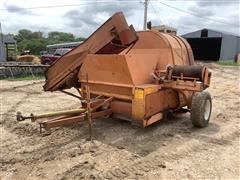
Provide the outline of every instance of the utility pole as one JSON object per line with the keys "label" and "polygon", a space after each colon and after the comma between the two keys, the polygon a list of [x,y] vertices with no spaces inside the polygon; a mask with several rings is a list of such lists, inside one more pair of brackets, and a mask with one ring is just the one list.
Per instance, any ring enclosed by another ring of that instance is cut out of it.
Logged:
{"label": "utility pole", "polygon": [[144,17],[143,30],[146,30],[147,28],[147,13],[149,0],[145,0],[144,3]]}

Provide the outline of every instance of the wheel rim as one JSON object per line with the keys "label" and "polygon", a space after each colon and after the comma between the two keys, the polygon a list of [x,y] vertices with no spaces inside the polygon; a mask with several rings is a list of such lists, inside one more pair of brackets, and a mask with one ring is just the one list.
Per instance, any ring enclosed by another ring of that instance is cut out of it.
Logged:
{"label": "wheel rim", "polygon": [[208,121],[211,111],[211,105],[210,100],[206,100],[205,104],[204,113],[204,118],[207,122]]}

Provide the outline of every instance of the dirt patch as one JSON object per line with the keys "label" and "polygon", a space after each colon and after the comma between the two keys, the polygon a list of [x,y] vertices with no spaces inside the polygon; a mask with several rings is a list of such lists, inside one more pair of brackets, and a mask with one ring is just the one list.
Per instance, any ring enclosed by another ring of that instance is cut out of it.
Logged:
{"label": "dirt patch", "polygon": [[209,66],[212,72],[212,84],[208,91],[212,94],[213,102],[213,112],[210,124],[207,128],[201,129],[193,128],[189,119],[189,114],[179,114],[172,118],[165,119],[144,129],[133,127],[130,123],[115,119],[102,119],[94,122],[93,142],[86,141],[88,134],[87,123],[79,124],[68,127],[52,129],[51,134],[40,134],[38,125],[28,121],[17,123],[15,117],[16,111],[21,111],[28,114],[32,112],[37,113],[80,107],[80,102],[76,99],[57,92],[51,93],[42,91],[43,82],[37,81],[24,81],[18,82],[2,80],[0,89],[1,95],[1,109],[0,130],[1,136],[0,171],[1,179],[124,179],[138,178],[149,179],[203,179],[207,178],[222,179],[238,179],[240,175],[239,138],[240,100],[239,79],[239,67],[226,67],[210,64]]}

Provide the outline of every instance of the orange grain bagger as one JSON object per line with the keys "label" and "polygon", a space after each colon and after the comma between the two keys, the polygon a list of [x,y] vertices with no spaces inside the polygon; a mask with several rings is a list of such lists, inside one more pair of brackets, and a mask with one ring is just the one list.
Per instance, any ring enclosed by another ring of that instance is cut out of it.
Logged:
{"label": "orange grain bagger", "polygon": [[[49,68],[46,73],[46,82],[44,86],[44,91],[61,91],[77,98],[81,100],[82,107],[81,111],[67,113],[68,111],[59,114],[55,112],[55,116],[62,116],[51,120],[41,121],[40,126],[46,129],[82,121],[87,119],[89,123],[89,129],[91,130],[93,119],[97,119],[106,116],[111,116],[130,121],[135,124],[145,127],[153,123],[162,119],[164,113],[180,111],[191,112],[191,119],[194,126],[203,127],[207,126],[211,115],[212,102],[210,94],[204,90],[209,87],[211,75],[207,67],[195,65],[192,50],[186,40],[180,37],[151,30],[136,32],[132,26],[128,26],[123,14],[120,12],[115,14],[110,18],[100,27],[84,42],[63,56],[52,65]],[[27,118],[34,120],[41,118],[32,114],[30,117],[24,117],[18,112],[18,120],[23,120]],[[69,88],[76,88],[79,95],[72,94],[65,90]]]}

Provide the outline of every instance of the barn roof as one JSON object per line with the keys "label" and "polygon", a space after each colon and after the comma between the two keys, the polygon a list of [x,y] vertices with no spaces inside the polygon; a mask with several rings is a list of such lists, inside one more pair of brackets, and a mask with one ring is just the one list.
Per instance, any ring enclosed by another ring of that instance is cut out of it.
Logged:
{"label": "barn roof", "polygon": [[236,33],[233,33],[225,31],[221,31],[213,29],[206,29],[209,31],[213,31],[218,33],[227,34],[225,35],[230,35],[238,37],[240,37],[240,35]]}
{"label": "barn roof", "polygon": [[206,30],[211,31],[222,34],[223,35],[229,35],[234,36],[239,38],[240,36],[240,34],[228,32],[227,31],[223,31],[221,30],[220,32],[220,30],[205,28],[195,31],[187,33],[182,35],[183,37],[191,34],[199,31]]}
{"label": "barn roof", "polygon": [[2,43],[7,44],[15,44],[16,42],[13,37],[12,35],[1,35],[0,33],[0,43],[4,42]]}

